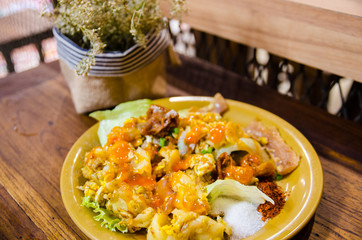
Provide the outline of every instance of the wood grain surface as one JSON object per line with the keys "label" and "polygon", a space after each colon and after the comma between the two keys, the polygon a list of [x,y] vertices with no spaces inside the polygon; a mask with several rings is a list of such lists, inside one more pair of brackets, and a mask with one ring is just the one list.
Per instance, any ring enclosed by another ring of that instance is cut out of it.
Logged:
{"label": "wood grain surface", "polygon": [[[86,115],[77,115],[74,109],[69,91],[60,72],[58,62],[54,62],[23,73],[12,74],[0,80],[0,222],[0,239],[88,239],[71,220],[62,203],[60,191],[60,174],[63,162],[70,148],[83,132],[96,122]],[[360,125],[332,116],[314,107],[302,104],[268,89],[259,87],[241,77],[197,59],[184,58],[182,67],[168,67],[168,95],[212,95],[219,90],[225,97],[243,101],[266,109],[284,118],[301,131],[311,142],[318,152],[324,171],[324,194],[313,220],[294,239],[361,239],[361,188],[362,130]]]}
{"label": "wood grain surface", "polygon": [[360,1],[358,0],[345,0],[342,2],[338,0],[287,0],[290,1],[308,5],[312,7],[320,8],[342,13],[347,14],[353,15],[361,17],[362,15],[362,5]]}
{"label": "wood grain surface", "polygon": [[195,29],[249,46],[265,49],[274,54],[300,63],[345,77],[351,78],[360,82],[362,81],[362,74],[360,70],[362,65],[362,1],[357,0],[339,1],[309,1],[291,0],[194,0],[188,2],[189,12],[183,17],[183,22],[188,23]]}

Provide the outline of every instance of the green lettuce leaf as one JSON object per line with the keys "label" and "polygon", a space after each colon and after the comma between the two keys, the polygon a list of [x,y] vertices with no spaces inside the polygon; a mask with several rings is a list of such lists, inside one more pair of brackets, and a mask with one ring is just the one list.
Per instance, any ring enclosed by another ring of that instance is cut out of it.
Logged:
{"label": "green lettuce leaf", "polygon": [[146,114],[149,107],[152,101],[149,99],[143,99],[139,100],[131,101],[123,103],[118,105],[112,110],[105,110],[92,112],[89,116],[94,118],[100,122],[98,130],[98,135],[101,145],[104,146],[107,141],[107,135],[109,134],[113,127],[118,126],[122,126],[126,120],[132,117],[139,117]]}
{"label": "green lettuce leaf", "polygon": [[129,232],[128,231],[127,225],[121,224],[121,219],[118,218],[112,215],[112,213],[108,210],[99,206],[98,202],[94,202],[89,196],[87,197],[83,197],[82,200],[82,206],[93,209],[93,212],[97,213],[99,215],[94,216],[94,220],[101,222],[101,226],[106,228],[112,231],[116,231],[117,230],[123,233]]}

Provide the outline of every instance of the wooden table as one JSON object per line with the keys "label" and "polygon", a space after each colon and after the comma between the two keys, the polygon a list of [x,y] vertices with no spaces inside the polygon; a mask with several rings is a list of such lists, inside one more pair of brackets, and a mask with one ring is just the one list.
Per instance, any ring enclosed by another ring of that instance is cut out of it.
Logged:
{"label": "wooden table", "polygon": [[[71,220],[62,203],[59,184],[62,165],[66,155],[72,145],[82,133],[96,122],[86,115],[76,115],[68,88],[60,72],[58,62],[43,64],[37,68],[23,73],[12,74],[0,80],[0,195],[0,239],[88,239]],[[219,90],[225,97],[243,101],[261,107],[278,115],[291,123],[307,137],[318,152],[324,171],[325,184],[323,197],[314,218],[300,233],[295,239],[361,239],[362,233],[361,226],[362,216],[360,208],[362,204],[361,196],[362,148],[362,130],[361,126],[330,115],[314,107],[301,104],[287,97],[280,95],[269,89],[259,87],[239,76],[196,59],[183,59],[184,63],[182,67],[168,67],[169,95],[181,95],[185,94],[212,95]]]}

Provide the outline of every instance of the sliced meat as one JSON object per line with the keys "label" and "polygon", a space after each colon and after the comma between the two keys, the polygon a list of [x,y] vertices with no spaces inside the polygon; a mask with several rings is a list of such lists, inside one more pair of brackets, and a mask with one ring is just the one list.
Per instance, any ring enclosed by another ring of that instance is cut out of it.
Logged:
{"label": "sliced meat", "polygon": [[189,111],[198,112],[213,112],[221,114],[225,113],[228,109],[228,105],[226,101],[223,96],[219,93],[216,93],[214,96],[213,100],[210,104],[206,106],[201,108],[196,108]]}
{"label": "sliced meat", "polygon": [[223,96],[219,93],[218,93],[214,95],[214,97],[213,102],[209,105],[210,111],[211,112],[215,112],[221,114],[222,114],[228,110],[228,105],[226,101]]}
{"label": "sliced meat", "polygon": [[254,138],[258,140],[262,137],[264,137],[267,139],[267,143],[265,147],[272,157],[275,163],[277,171],[280,175],[285,175],[293,171],[298,165],[300,160],[296,153],[291,149],[289,145],[286,144],[275,127],[266,128],[260,121],[254,121],[246,127],[245,132],[250,135]]}
{"label": "sliced meat", "polygon": [[144,135],[150,135],[158,137],[164,137],[168,135],[171,129],[177,127],[179,123],[179,118],[178,114],[175,110],[171,110],[161,106],[153,104],[149,108],[147,112],[147,117],[146,122],[141,132]]}

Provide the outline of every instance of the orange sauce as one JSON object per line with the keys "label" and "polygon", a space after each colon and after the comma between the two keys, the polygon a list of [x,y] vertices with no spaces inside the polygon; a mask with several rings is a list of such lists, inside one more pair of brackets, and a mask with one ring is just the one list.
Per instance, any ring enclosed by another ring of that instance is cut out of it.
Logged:
{"label": "orange sauce", "polygon": [[108,150],[111,158],[111,160],[117,164],[127,162],[129,162],[129,154],[132,149],[133,148],[131,144],[125,141],[118,141],[114,143]]}
{"label": "orange sauce", "polygon": [[121,141],[125,141],[129,142],[131,140],[129,135],[127,133],[127,129],[122,127],[117,126],[115,127],[114,127],[108,135],[107,138],[107,145],[111,145],[115,143],[116,142]]}
{"label": "orange sauce", "polygon": [[118,167],[119,171],[117,175],[117,180],[122,181],[122,182],[127,180],[130,176],[130,167],[128,163],[119,163],[117,169]]}
{"label": "orange sauce", "polygon": [[247,166],[255,167],[261,164],[261,160],[259,155],[254,153],[250,153],[252,154],[248,154],[243,157],[240,162],[240,165],[244,167]]}
{"label": "orange sauce", "polygon": [[173,166],[172,169],[173,172],[176,172],[180,170],[185,170],[189,168],[191,163],[191,156],[190,156],[186,157],[186,158],[176,162]]}
{"label": "orange sauce", "polygon": [[161,200],[158,195],[153,195],[152,197],[151,195],[150,201],[151,199],[149,206],[155,209],[159,209],[160,208],[162,204]]}
{"label": "orange sauce", "polygon": [[86,155],[85,164],[89,166],[93,166],[91,165],[93,164],[95,159],[96,159],[96,152],[98,149],[102,149],[102,148],[98,146],[99,147],[95,147]]}
{"label": "orange sauce", "polygon": [[[117,175],[117,180],[122,181],[126,181],[130,176],[130,168],[129,161],[130,163],[129,155],[132,149],[132,145],[125,141],[118,141],[108,148],[109,160],[110,158],[111,163],[108,165],[112,165],[112,162],[115,166],[114,167],[118,170]],[[112,170],[114,173],[115,169],[114,170],[111,166],[107,172],[107,174],[111,174],[107,180],[112,180]]]}
{"label": "orange sauce", "polygon": [[128,177],[128,178],[125,182],[132,186],[136,185],[146,187],[151,187],[155,185],[156,183],[154,177],[148,176],[143,176],[139,174],[135,174]]}
{"label": "orange sauce", "polygon": [[200,124],[193,126],[191,130],[191,131],[186,134],[185,141],[186,144],[195,144],[204,136],[205,132],[203,131],[204,125]]}
{"label": "orange sauce", "polygon": [[254,170],[252,167],[248,166],[243,167],[237,166],[228,166],[225,170],[225,178],[230,178],[235,180],[245,185],[249,185],[252,180],[254,176]]}
{"label": "orange sauce", "polygon": [[218,144],[219,143],[223,140],[225,133],[225,126],[220,124],[219,124],[214,127],[210,129],[210,139],[214,144]]}
{"label": "orange sauce", "polygon": [[123,127],[117,126],[113,127],[111,131],[107,136],[107,145],[111,145],[119,141],[124,141],[131,142],[135,140],[140,137],[140,133],[138,129],[136,128],[137,120],[133,118],[129,119],[131,120],[126,121]]}

